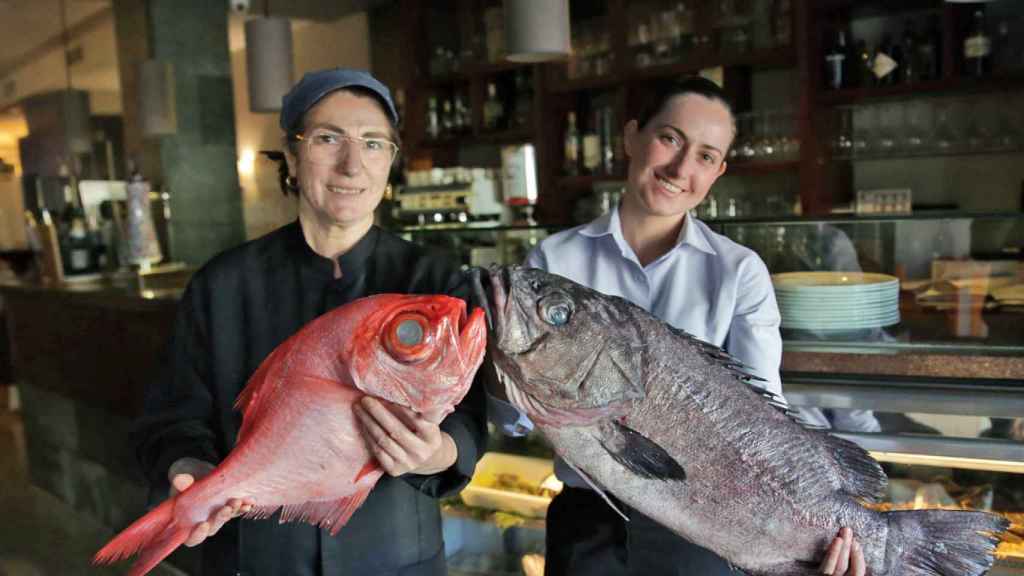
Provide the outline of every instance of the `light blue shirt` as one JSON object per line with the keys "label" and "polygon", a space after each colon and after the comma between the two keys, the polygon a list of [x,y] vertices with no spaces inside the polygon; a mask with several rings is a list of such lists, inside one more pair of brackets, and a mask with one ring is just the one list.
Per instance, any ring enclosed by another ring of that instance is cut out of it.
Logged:
{"label": "light blue shirt", "polygon": [[[524,265],[546,270],[607,294],[625,298],[669,324],[724,349],[744,364],[750,372],[766,380],[757,383],[781,397],[780,367],[783,341],[779,330],[781,320],[768,268],[755,252],[711,230],[708,226],[691,215],[687,216],[675,246],[655,261],[643,266],[623,236],[618,208],[591,222],[548,237],[530,252]],[[521,435],[532,428],[532,423],[509,404],[489,397],[492,421],[510,435]],[[570,485],[583,485],[581,480],[556,460],[557,476]]]}

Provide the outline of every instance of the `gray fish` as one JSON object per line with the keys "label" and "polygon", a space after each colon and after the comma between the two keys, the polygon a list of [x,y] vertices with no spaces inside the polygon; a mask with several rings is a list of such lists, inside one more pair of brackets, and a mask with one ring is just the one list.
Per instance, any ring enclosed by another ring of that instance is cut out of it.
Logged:
{"label": "gray fish", "polygon": [[929,510],[877,512],[861,504],[878,500],[888,480],[878,463],[856,444],[798,423],[782,401],[751,385],[752,376],[729,354],[661,321],[622,298],[606,296],[561,277],[534,269],[495,267],[488,273],[476,269],[475,292],[487,309],[491,333],[489,348],[499,377],[512,403],[527,413],[561,457],[599,490],[605,491],[687,539],[713,551],[753,576],[816,575],[821,557],[841,526],[849,526],[863,545],[869,576],[970,576],[984,574],[992,566],[994,549],[1008,523],[1000,516],[978,511]]}

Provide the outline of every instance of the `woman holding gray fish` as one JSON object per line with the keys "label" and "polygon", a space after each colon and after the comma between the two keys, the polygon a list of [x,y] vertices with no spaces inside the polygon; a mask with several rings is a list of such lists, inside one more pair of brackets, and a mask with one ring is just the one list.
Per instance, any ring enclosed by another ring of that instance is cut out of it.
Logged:
{"label": "woman holding gray fish", "polygon": [[[557,274],[606,294],[623,297],[679,329],[727,350],[759,377],[767,395],[781,399],[779,371],[782,346],[779,330],[780,319],[768,270],[755,253],[714,232],[687,214],[706,197],[713,183],[726,171],[726,155],[735,135],[735,120],[724,92],[711,81],[694,76],[661,89],[651,108],[625,125],[624,143],[629,162],[627,187],[619,207],[588,224],[549,237],[530,253],[525,265]],[[583,478],[559,459],[555,469],[567,487],[551,503],[547,519],[546,575],[636,575],[711,576],[738,574],[726,561],[616,500],[614,504],[629,516],[628,523],[592,489]],[[820,574],[865,575],[863,552],[848,528],[843,530],[823,552]],[[532,425],[525,418],[504,427],[510,433]],[[509,415],[508,405],[492,402],[493,413]],[[509,417],[491,416],[502,423],[514,422],[514,413]]]}

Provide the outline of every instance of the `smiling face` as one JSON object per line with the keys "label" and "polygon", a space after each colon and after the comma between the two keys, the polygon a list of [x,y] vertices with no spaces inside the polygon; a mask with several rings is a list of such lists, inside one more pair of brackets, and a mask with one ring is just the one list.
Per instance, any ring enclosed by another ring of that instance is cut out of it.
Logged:
{"label": "smiling face", "polygon": [[[390,166],[381,166],[365,162],[358,145],[348,141],[342,146],[338,161],[332,164],[310,162],[306,141],[299,141],[294,148],[297,155],[286,153],[290,173],[297,177],[300,190],[299,214],[302,219],[324,228],[369,228],[373,220],[373,213],[380,202],[388,182]],[[393,140],[393,131],[386,114],[381,105],[372,97],[345,90],[339,90],[326,96],[306,113],[303,126],[303,136],[322,129],[347,136]]]}
{"label": "smiling face", "polygon": [[705,198],[714,182],[726,169],[725,156],[734,136],[733,118],[724,103],[696,94],[686,94],[670,98],[658,113],[641,128],[635,120],[628,123],[625,129],[625,151],[629,157],[628,188],[623,200],[626,208],[648,216],[661,217],[679,217],[696,206]]}

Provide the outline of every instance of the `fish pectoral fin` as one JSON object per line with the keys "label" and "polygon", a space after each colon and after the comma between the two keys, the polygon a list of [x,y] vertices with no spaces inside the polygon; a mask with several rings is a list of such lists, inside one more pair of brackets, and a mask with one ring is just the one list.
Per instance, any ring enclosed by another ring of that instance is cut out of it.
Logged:
{"label": "fish pectoral fin", "polygon": [[600,495],[611,508],[622,517],[625,522],[629,522],[630,520],[626,514],[616,506],[604,490],[585,473],[577,467],[567,460],[564,460],[566,464],[590,486],[596,493]]}
{"label": "fish pectoral fin", "polygon": [[685,469],[667,452],[660,446],[640,433],[615,420],[601,427],[603,437],[600,441],[602,445],[615,460],[638,476],[650,479],[685,481],[686,477]]}
{"label": "fish pectoral fin", "polygon": [[361,506],[369,493],[370,487],[346,497],[331,501],[312,501],[296,504],[286,505],[282,507],[279,523],[299,521],[318,526],[325,529],[329,529],[331,536],[335,536],[348,521],[353,513]]}

